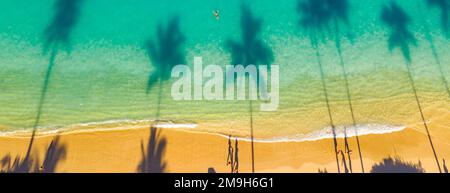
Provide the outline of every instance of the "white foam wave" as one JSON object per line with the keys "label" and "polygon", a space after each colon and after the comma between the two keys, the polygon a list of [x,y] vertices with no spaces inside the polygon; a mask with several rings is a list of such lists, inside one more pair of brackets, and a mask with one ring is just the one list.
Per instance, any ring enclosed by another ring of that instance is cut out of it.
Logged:
{"label": "white foam wave", "polygon": [[[122,130],[137,129],[141,129],[147,127],[154,124],[155,120],[147,119],[149,120],[138,120],[122,119],[117,120],[112,120],[95,122],[91,122],[75,124],[62,127],[63,126],[57,126],[37,127],[37,135],[49,135],[66,132],[83,132],[106,131]],[[160,121],[159,123],[153,126],[160,128],[173,129],[193,129],[197,127],[197,124],[193,123],[175,123],[171,121]],[[29,135],[32,131],[32,128],[17,128],[13,130],[0,131],[0,136],[7,137],[20,137]]]}
{"label": "white foam wave", "polygon": [[[355,126],[335,126],[334,133],[332,128],[328,127],[302,135],[301,133],[287,136],[282,136],[267,138],[254,138],[255,142],[271,143],[274,142],[295,142],[314,141],[326,139],[350,137],[377,134],[385,134],[402,131],[406,126],[391,125],[383,124],[359,124]],[[64,127],[54,127],[38,128],[38,135],[50,135],[65,132],[84,132],[105,131],[139,129],[148,127],[154,123],[154,120],[112,120],[107,121],[76,124]],[[176,123],[169,121],[161,121],[157,124],[153,126],[164,129],[185,129],[185,131],[194,132],[213,134],[228,138],[229,135],[217,133],[196,131],[198,124],[192,123]],[[28,137],[32,130],[30,129],[16,129],[11,131],[1,131],[0,136],[17,137],[22,137],[20,136]],[[250,141],[251,137],[237,137],[239,140]]]}
{"label": "white foam wave", "polygon": [[[267,143],[278,142],[295,142],[316,141],[326,139],[331,139],[335,137],[338,138],[353,137],[357,135],[359,136],[377,134],[385,134],[397,132],[404,130],[407,126],[400,126],[381,124],[359,124],[355,126],[338,126],[333,130],[335,130],[334,135],[332,128],[328,127],[306,134],[298,134],[291,136],[279,137],[275,137],[267,139],[255,138],[254,141],[257,142]],[[239,140],[250,141],[251,139],[247,137],[242,138],[238,137]],[[220,135],[227,138],[228,138],[228,135]]]}

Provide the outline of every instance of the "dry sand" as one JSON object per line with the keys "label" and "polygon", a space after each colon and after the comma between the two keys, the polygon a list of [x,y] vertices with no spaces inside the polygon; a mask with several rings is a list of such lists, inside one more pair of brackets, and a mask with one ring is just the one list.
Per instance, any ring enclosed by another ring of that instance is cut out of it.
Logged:
{"label": "dry sand", "polygon": [[[90,131],[60,134],[60,144],[66,147],[67,154],[65,158],[59,161],[56,172],[136,172],[138,164],[142,158],[141,148],[141,139],[146,144],[149,138],[149,128],[136,129],[109,131]],[[191,132],[172,129],[161,129],[160,137],[168,140],[162,160],[167,164],[166,172],[207,172],[209,167],[214,167],[217,172],[228,172],[230,168],[226,166],[228,139],[218,135]],[[326,168],[328,172],[336,172],[337,168],[333,151],[333,143],[331,139],[306,142],[291,142],[255,143],[255,166],[256,172],[316,172],[320,169]],[[388,134],[362,136],[360,139],[366,172],[370,170],[372,165],[389,156],[398,156],[407,161],[416,162],[420,160],[427,172],[438,172],[436,164],[427,138],[425,134],[414,129],[405,129],[404,131]],[[29,142],[29,137],[0,137],[0,151],[1,155],[9,154],[13,156],[19,155],[24,156]],[[239,141],[239,172],[251,172],[251,154],[250,143],[245,141]],[[440,158],[450,158],[450,143],[448,142],[449,132],[440,132],[439,137],[433,137],[434,142]],[[33,156],[43,159],[48,146],[56,135],[37,136],[33,150]],[[349,138],[350,144],[353,151],[352,162],[354,172],[360,172],[361,170],[355,138]],[[339,139],[339,147],[343,148],[343,140]]]}

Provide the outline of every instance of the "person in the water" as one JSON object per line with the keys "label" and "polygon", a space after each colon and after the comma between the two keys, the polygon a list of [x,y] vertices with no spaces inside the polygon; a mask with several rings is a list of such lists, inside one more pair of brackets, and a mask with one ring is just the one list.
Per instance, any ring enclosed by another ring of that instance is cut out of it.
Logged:
{"label": "person in the water", "polygon": [[216,19],[219,20],[220,19],[219,14],[219,10],[214,10],[213,13]]}

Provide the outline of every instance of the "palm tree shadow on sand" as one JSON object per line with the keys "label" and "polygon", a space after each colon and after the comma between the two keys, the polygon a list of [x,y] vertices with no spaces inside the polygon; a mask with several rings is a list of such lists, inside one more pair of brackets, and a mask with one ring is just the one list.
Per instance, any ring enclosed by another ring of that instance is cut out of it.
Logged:
{"label": "palm tree shadow on sand", "polygon": [[372,166],[371,173],[425,173],[425,171],[420,161],[417,164],[413,163],[406,162],[401,159],[397,157],[393,158],[391,157],[387,157],[389,158],[384,158],[381,162],[376,164]]}
{"label": "palm tree shadow on sand", "polygon": [[430,145],[432,149],[439,172],[442,172],[436,151],[432,141],[427,122],[425,118],[423,113],[421,104],[418,95],[413,76],[412,60],[410,52],[410,45],[417,46],[416,40],[412,34],[408,29],[408,26],[411,21],[410,17],[407,14],[395,1],[392,1],[388,4],[384,6],[383,5],[381,17],[383,23],[390,28],[390,34],[388,40],[388,47],[390,51],[391,51],[397,47],[399,47],[402,53],[405,60],[405,64],[410,84],[415,97],[416,102],[420,113],[423,124],[427,134]]}
{"label": "palm tree shadow on sand", "polygon": [[33,161],[31,157],[31,153],[37,129],[40,123],[42,113],[50,82],[52,71],[54,67],[56,57],[60,49],[65,48],[70,52],[70,38],[71,32],[78,21],[80,11],[80,7],[82,0],[56,0],[54,6],[54,15],[51,21],[44,31],[44,42],[43,51],[45,55],[50,51],[49,61],[39,99],[37,112],[29,145],[26,154],[22,161],[15,160],[14,163],[18,165],[16,168],[18,172],[31,172],[30,167]]}
{"label": "palm tree shadow on sand", "polygon": [[[256,17],[245,3],[241,3],[241,15],[240,19],[241,35],[241,42],[237,42],[233,40],[228,40],[225,46],[227,50],[231,53],[231,65],[242,65],[244,68],[250,65],[255,65],[257,69],[259,65],[267,65],[269,66],[268,70],[270,71],[270,65],[274,60],[274,56],[272,51],[270,47],[266,45],[263,39],[261,39],[260,35],[262,28],[262,19]],[[251,142],[252,168],[252,172],[255,172],[254,143],[253,113],[252,100],[249,96],[250,132]],[[246,75],[249,81],[258,81],[255,77]],[[264,80],[259,82],[259,84],[267,84],[266,80]],[[236,81],[237,76],[236,78],[230,81]],[[227,72],[228,74],[234,72]]]}
{"label": "palm tree shadow on sand", "polygon": [[143,141],[141,142],[141,146],[142,158],[138,166],[137,171],[141,173],[162,173],[165,171],[167,163],[163,159],[167,142],[166,137],[161,137],[160,132],[157,128],[153,127],[150,131],[149,141],[147,145],[146,152],[145,150]]}
{"label": "palm tree shadow on sand", "polygon": [[66,159],[67,152],[67,148],[65,144],[61,144],[60,140],[60,136],[57,136],[51,143],[49,146],[45,155],[45,158],[42,165],[41,166],[41,172],[48,173],[54,173],[56,170],[58,163],[62,160]]}
{"label": "palm tree shadow on sand", "polygon": [[325,40],[326,34],[330,32],[331,30],[330,22],[332,21],[332,13],[329,9],[328,4],[328,0],[298,0],[297,12],[301,17],[299,23],[300,27],[304,29],[309,37],[311,45],[315,51],[317,63],[319,67],[322,86],[323,91],[325,99],[330,125],[332,130],[333,138],[334,151],[337,169],[340,174],[340,168],[338,154],[338,147],[336,136],[336,131],[331,111],[329,99],[323,66],[321,59],[321,55],[319,49],[319,44]]}
{"label": "palm tree shadow on sand", "polygon": [[1,166],[0,173],[4,172],[9,173],[29,173],[33,172],[52,173],[56,172],[57,165],[62,161],[66,159],[67,151],[66,145],[60,142],[60,136],[56,136],[52,141],[48,147],[43,161],[41,165],[38,156],[33,154],[27,155],[22,160],[21,156],[16,156],[13,161],[12,156],[8,155],[4,156],[0,161]]}

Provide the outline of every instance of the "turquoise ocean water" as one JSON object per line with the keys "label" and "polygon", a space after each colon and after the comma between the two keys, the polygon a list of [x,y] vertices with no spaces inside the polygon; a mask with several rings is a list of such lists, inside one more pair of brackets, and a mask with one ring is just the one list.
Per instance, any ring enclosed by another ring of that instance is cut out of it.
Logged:
{"label": "turquoise ocean water", "polygon": [[[298,23],[302,15],[297,10],[299,0],[274,1],[270,0],[245,1],[230,0],[84,0],[80,4],[75,26],[70,31],[69,48],[59,50],[56,55],[47,93],[38,127],[43,130],[53,130],[71,127],[76,128],[92,124],[96,125],[113,124],[126,127],[131,125],[146,124],[155,118],[157,89],[145,94],[149,74],[154,70],[145,48],[145,43],[150,39],[157,39],[157,26],[178,17],[180,30],[186,40],[183,46],[183,52],[188,64],[192,66],[194,55],[203,57],[204,64],[231,64],[231,56],[224,44],[231,39],[237,41],[241,39],[241,7],[243,2],[249,7],[251,16],[262,20],[260,39],[273,51],[274,63],[280,66],[280,106],[277,112],[259,112],[258,105],[254,106],[255,135],[260,138],[305,136],[320,131],[329,125],[315,52],[304,28]],[[349,0],[348,25],[342,24],[339,35],[348,74],[356,121],[362,127],[395,128],[416,123],[407,119],[418,112],[407,79],[403,56],[398,48],[389,52],[388,45],[389,28],[381,21],[381,8],[390,2],[382,0],[365,1],[361,0]],[[55,0],[1,0],[0,8],[0,132],[31,131],[35,120],[50,55],[42,50],[45,40],[44,32],[51,22],[56,11]],[[436,47],[436,54],[442,65],[442,72],[448,81],[450,74],[449,40],[444,33],[440,9],[435,6],[428,7],[425,0],[397,0],[398,5],[410,16],[411,21],[408,27],[418,44],[410,47],[415,80],[425,108],[435,108],[448,113],[448,97],[429,43]],[[162,119],[176,123],[192,123],[200,126],[189,129],[223,134],[248,135],[248,101],[172,101],[169,91],[171,81],[167,81],[164,86],[161,114]],[[324,67],[332,112],[336,125],[346,126],[352,123],[334,39],[336,33],[331,29],[323,34],[324,40],[320,42],[319,49]],[[220,11],[220,20],[216,20],[211,12],[216,9]],[[433,38],[430,43],[427,35]]]}

